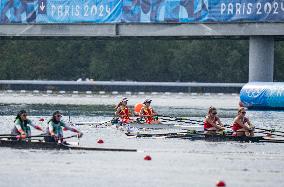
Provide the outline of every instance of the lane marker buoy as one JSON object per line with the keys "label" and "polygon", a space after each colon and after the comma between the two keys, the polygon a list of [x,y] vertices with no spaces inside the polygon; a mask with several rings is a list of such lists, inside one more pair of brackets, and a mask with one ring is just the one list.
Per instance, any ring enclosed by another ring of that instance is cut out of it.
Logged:
{"label": "lane marker buoy", "polygon": [[151,156],[150,155],[146,155],[144,158],[144,160],[148,161],[152,160]]}
{"label": "lane marker buoy", "polygon": [[216,183],[216,187],[225,187],[226,185],[224,181],[217,181]]}

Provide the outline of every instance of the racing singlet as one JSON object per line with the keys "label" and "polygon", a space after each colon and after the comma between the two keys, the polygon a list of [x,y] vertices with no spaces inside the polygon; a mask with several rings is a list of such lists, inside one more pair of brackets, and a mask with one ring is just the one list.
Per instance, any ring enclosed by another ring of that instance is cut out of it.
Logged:
{"label": "racing singlet", "polygon": [[[205,120],[207,119],[205,117],[204,124],[204,130],[208,130],[210,128],[215,127],[213,126]],[[213,123],[216,124],[217,120],[218,122],[218,117],[214,117]]]}
{"label": "racing singlet", "polygon": [[[236,131],[243,128],[242,126],[235,122],[232,127],[232,130],[235,131]],[[243,125],[244,124],[248,122],[248,118],[244,117],[243,121]]]}
{"label": "racing singlet", "polygon": [[129,115],[130,113],[130,112],[127,106],[123,107],[120,107],[120,110],[119,115],[123,123],[128,123],[130,119]]}
{"label": "racing singlet", "polygon": [[143,115],[150,115],[145,117],[147,125],[148,124],[152,124],[150,123],[154,120],[153,116],[152,118],[153,110],[151,107],[147,108],[144,107],[143,111]]}

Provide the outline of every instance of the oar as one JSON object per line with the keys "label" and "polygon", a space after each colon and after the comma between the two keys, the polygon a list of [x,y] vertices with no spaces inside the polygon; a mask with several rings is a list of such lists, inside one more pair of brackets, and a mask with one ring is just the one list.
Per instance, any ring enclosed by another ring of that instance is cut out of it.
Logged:
{"label": "oar", "polygon": [[79,122],[71,124],[74,126],[76,125],[79,126],[87,125],[94,126],[94,125],[99,126],[106,124],[112,121],[112,120],[113,119],[101,122]]}
{"label": "oar", "polygon": [[0,134],[0,137],[5,136],[11,136],[11,134]]}
{"label": "oar", "polygon": [[259,142],[263,142],[272,143],[284,143],[284,140],[270,139],[262,139],[264,140],[260,140]]}
{"label": "oar", "polygon": [[268,129],[260,128],[256,127],[255,129],[267,131],[272,132],[280,133],[284,133],[284,131],[280,131],[273,129]]}
{"label": "oar", "polygon": [[189,117],[178,117],[163,115],[158,115],[158,117],[166,119],[164,118],[171,118],[175,120],[184,120],[197,121],[201,121],[203,120],[198,120],[192,119]]}
{"label": "oar", "polygon": [[258,131],[260,132],[256,132],[254,133],[259,133],[266,134],[268,136],[269,135],[273,136],[284,137],[284,135],[277,134],[266,132],[268,131]]}
{"label": "oar", "polygon": [[203,122],[203,120],[198,120],[186,118],[178,117],[171,117],[170,119],[162,117],[159,118],[165,121],[170,121],[183,122],[187,123],[198,122]]}
{"label": "oar", "polygon": [[[1,136],[0,138],[15,138],[20,139],[21,138],[20,135],[12,135],[10,134],[6,136]],[[27,136],[25,137],[27,138],[31,138],[42,137],[46,137],[49,135],[39,134],[41,135]]]}
{"label": "oar", "polygon": [[72,135],[70,136],[64,137],[61,139],[68,139],[76,137],[78,137],[78,135]]}

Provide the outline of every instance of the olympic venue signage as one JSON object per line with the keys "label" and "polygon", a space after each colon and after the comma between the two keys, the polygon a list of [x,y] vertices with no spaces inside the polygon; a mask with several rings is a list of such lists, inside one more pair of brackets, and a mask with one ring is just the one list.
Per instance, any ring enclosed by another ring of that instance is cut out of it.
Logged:
{"label": "olympic venue signage", "polygon": [[209,23],[252,22],[284,22],[284,0],[0,0],[0,24],[59,24],[102,23]]}

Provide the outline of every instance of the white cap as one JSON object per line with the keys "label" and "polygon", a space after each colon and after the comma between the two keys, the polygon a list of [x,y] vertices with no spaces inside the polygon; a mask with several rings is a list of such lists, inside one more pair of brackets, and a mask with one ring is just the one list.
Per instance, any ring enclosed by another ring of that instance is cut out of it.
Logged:
{"label": "white cap", "polygon": [[123,97],[121,101],[122,102],[127,102],[129,100],[125,97]]}
{"label": "white cap", "polygon": [[151,103],[152,100],[150,99],[146,99],[143,103],[145,104],[146,103]]}

